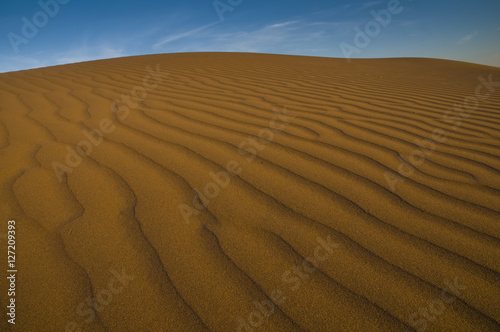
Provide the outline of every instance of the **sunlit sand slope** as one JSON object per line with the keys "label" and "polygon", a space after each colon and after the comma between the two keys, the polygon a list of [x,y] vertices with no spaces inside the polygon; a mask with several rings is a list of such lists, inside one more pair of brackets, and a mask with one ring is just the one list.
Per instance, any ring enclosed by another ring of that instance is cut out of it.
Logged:
{"label": "sunlit sand slope", "polygon": [[0,279],[1,331],[500,331],[500,69],[444,60],[410,59],[355,60],[253,54],[201,53],[129,57],[0,74],[0,215],[1,267],[7,267],[7,221],[16,220],[16,325],[7,323],[8,279]]}

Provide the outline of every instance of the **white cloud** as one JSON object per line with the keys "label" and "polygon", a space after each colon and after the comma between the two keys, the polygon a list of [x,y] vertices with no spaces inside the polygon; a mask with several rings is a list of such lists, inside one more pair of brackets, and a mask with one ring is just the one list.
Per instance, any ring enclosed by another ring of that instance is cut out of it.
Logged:
{"label": "white cloud", "polygon": [[57,52],[51,53],[41,52],[28,56],[17,56],[13,57],[7,56],[1,56],[0,72],[5,72],[14,71],[51,66],[104,59],[122,57],[127,55],[122,48],[105,43],[95,47],[88,47],[84,41],[81,46],[73,48],[63,52]]}
{"label": "white cloud", "polygon": [[1,56],[2,61],[0,61],[0,73],[3,72],[16,71],[31,68],[38,68],[43,67],[49,65],[45,62],[36,57],[20,56]]}
{"label": "white cloud", "polygon": [[238,30],[234,31],[225,29],[216,29],[197,34],[186,40],[182,44],[168,45],[161,50],[165,52],[238,52],[269,53],[324,56],[332,54],[337,45],[331,41],[332,35],[331,30],[334,30],[334,26],[323,26],[319,25],[313,26],[303,20],[290,20],[288,21],[265,25],[255,30]]}
{"label": "white cloud", "polygon": [[56,55],[55,57],[57,64],[62,64],[79,62],[90,61],[100,59],[104,59],[121,57],[127,54],[121,49],[107,45],[102,45],[93,49],[89,49],[85,46],[78,48],[62,53]]}
{"label": "white cloud", "polygon": [[286,26],[294,24],[299,22],[298,20],[296,21],[291,21],[275,24],[267,26],[266,25],[266,29],[273,28],[277,28]]}
{"label": "white cloud", "polygon": [[220,21],[216,21],[216,22],[208,24],[192,30],[182,33],[174,35],[167,36],[161,39],[151,47],[155,50],[158,50],[160,47],[173,41],[192,36],[215,25],[220,23]]}
{"label": "white cloud", "polygon": [[461,45],[462,45],[470,41],[475,38],[478,33],[478,31],[475,32],[465,36],[458,41],[458,44]]}

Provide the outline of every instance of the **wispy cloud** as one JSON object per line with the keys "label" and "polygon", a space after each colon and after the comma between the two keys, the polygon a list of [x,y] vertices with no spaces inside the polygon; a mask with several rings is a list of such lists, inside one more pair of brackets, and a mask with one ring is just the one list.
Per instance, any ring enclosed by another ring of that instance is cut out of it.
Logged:
{"label": "wispy cloud", "polygon": [[245,52],[290,54],[303,55],[315,55],[319,56],[323,55],[331,54],[336,44],[331,42],[333,26],[322,26],[320,25],[312,26],[303,19],[290,20],[279,22],[267,23],[256,29],[248,29],[243,28],[233,31],[225,29],[221,25],[221,29],[211,29],[202,33],[193,34],[190,38],[185,40],[182,44],[167,45],[161,50],[167,52],[195,52],[193,51],[206,52],[214,51],[223,52]]}
{"label": "wispy cloud", "polygon": [[470,34],[469,34],[461,38],[458,42],[459,45],[462,45],[470,41],[475,38],[478,33],[478,31],[475,32]]}
{"label": "wispy cloud", "polygon": [[[165,37],[153,45],[153,50],[160,49],[165,52],[219,51],[228,52],[256,52],[271,53],[275,51],[276,45],[290,45],[296,43],[298,38],[302,38],[302,42],[313,39],[318,36],[312,32],[297,32],[296,30],[307,25],[300,19],[292,20],[265,25],[260,28],[253,30],[240,29],[239,31],[229,31],[226,29],[207,29],[219,23],[219,21],[182,33]],[[182,38],[187,38],[181,44],[167,45],[171,42]]]}
{"label": "wispy cloud", "polygon": [[289,21],[281,23],[270,25],[265,28],[277,28],[286,26],[294,24],[299,22],[301,21],[297,20],[295,21]]}
{"label": "wispy cloud", "polygon": [[103,59],[121,57],[127,55],[122,49],[108,45],[103,45],[93,48],[88,48],[85,46],[81,47],[62,53],[55,55],[56,64],[74,63],[77,62],[89,61],[97,59]]}
{"label": "wispy cloud", "polygon": [[106,44],[106,43],[96,46],[88,47],[85,42],[80,46],[60,52],[49,53],[45,52],[40,52],[27,56],[17,56],[13,57],[9,56],[0,56],[0,72],[4,72],[22,70],[28,68],[36,68],[73,63],[103,59],[122,57],[128,55],[122,48],[117,45]]}
{"label": "wispy cloud", "polygon": [[38,57],[24,56],[1,56],[0,67],[0,72],[5,72],[21,70],[25,68],[36,68],[43,67],[49,65],[46,61],[41,61]]}
{"label": "wispy cloud", "polygon": [[202,31],[207,29],[215,25],[220,23],[220,21],[216,21],[216,22],[205,25],[182,33],[173,35],[167,36],[161,39],[151,47],[155,50],[158,50],[160,47],[165,45],[173,41],[192,36],[197,34]]}

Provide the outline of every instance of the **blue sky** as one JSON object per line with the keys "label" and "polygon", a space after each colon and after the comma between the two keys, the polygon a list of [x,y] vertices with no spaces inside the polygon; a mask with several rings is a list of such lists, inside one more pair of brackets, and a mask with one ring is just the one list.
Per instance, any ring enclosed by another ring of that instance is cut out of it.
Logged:
{"label": "blue sky", "polygon": [[[0,72],[10,71],[98,59],[145,54],[211,51],[251,52],[334,57],[346,57],[341,45],[352,47],[356,52],[346,53],[353,58],[406,57],[427,57],[458,60],[500,67],[500,0],[443,0],[439,1],[409,0],[372,1],[296,0],[279,1],[265,0],[217,0],[222,11],[218,13],[212,0],[188,0],[176,1],[154,0],[41,0],[42,4],[60,1],[58,13],[44,14],[38,0],[3,0],[0,5]],[[389,23],[384,26],[372,16],[372,12],[388,11],[389,2],[396,6]],[[366,33],[367,24],[373,28],[368,44],[354,43],[357,30]],[[52,3],[47,11],[55,11]]]}

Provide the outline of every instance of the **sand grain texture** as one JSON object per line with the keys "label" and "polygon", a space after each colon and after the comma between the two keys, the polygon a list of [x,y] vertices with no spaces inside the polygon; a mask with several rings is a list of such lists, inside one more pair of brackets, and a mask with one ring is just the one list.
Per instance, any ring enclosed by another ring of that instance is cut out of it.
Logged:
{"label": "sand grain texture", "polygon": [[[341,59],[252,54],[194,53],[121,58],[0,74],[0,234],[6,233],[8,219],[17,221],[17,318],[15,327],[0,320],[1,331],[64,331],[69,322],[74,322],[84,331],[237,331],[239,316],[247,321],[257,302],[267,301],[278,288],[286,299],[254,331],[410,331],[424,325],[412,326],[411,315],[433,305],[437,309],[447,280],[462,285],[456,298],[425,322],[427,331],[500,331],[500,87],[457,124],[442,116],[476,92],[479,75],[500,80],[500,69],[445,60],[411,59],[357,60],[349,64]],[[102,119],[111,119],[114,129],[59,181],[52,163],[65,161],[67,149],[86,139],[83,131],[99,128]],[[386,178],[387,171],[396,175],[403,161],[409,162],[420,141],[431,139],[436,128],[446,134],[446,141],[426,146],[425,161],[393,189]],[[133,276],[92,319],[77,312],[82,303],[99,294],[106,299],[113,271]],[[314,254],[318,237],[336,243],[332,253],[302,280],[287,273]],[[146,98],[128,105],[129,112],[113,112],[113,101],[140,91],[149,70],[160,69],[157,87],[148,89]],[[241,166],[241,173],[230,176],[230,183],[207,201],[203,196],[204,187],[214,181],[210,174],[224,172],[229,161]],[[252,138],[259,148],[255,156],[243,153],[238,147]],[[203,208],[186,223],[180,211],[181,205]],[[6,279],[2,279],[0,301],[4,311],[8,300]],[[7,255],[2,250],[0,267],[6,266]],[[269,131],[271,121],[279,130]]]}

